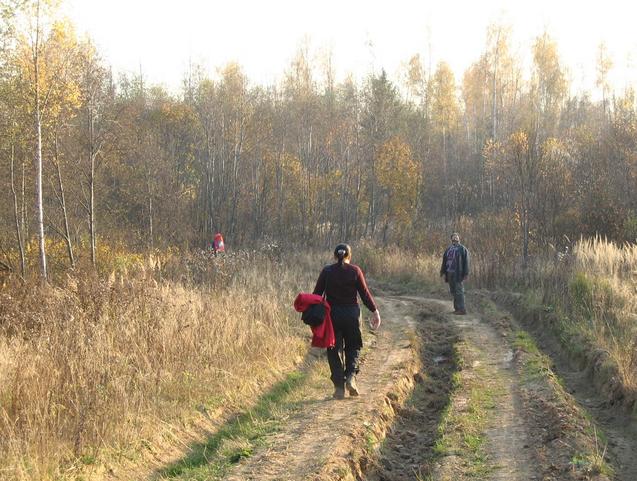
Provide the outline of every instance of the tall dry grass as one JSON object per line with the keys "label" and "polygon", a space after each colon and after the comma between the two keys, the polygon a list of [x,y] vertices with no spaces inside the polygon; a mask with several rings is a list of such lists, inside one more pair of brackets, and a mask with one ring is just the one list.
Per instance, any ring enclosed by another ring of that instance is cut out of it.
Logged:
{"label": "tall dry grass", "polygon": [[600,275],[607,278],[613,278],[622,281],[627,281],[634,286],[637,282],[637,244],[631,244],[627,243],[622,245],[599,237],[588,239],[582,239],[577,243],[575,252],[576,264],[578,269],[588,273]]}
{"label": "tall dry grass", "polygon": [[361,243],[353,248],[353,262],[360,265],[364,269],[365,273],[377,280],[389,281],[396,286],[414,287],[430,285],[438,281],[438,273],[440,269],[440,260],[431,254],[423,253],[416,253],[402,250],[378,248],[365,243]]}
{"label": "tall dry grass", "polygon": [[637,246],[633,244],[618,245],[614,242],[597,237],[592,239],[583,239],[576,245],[567,288],[566,305],[569,316],[586,337],[596,346],[606,351],[618,369],[622,384],[633,392],[637,391]]}
{"label": "tall dry grass", "polygon": [[0,292],[0,480],[86,479],[86,472],[98,472],[118,463],[116,457],[134,457],[142,445],[148,447],[181,424],[197,409],[210,413],[249,402],[300,360],[307,346],[306,333],[290,305],[298,290],[310,288],[320,263],[310,258],[283,263],[271,252],[247,252],[216,258],[206,255],[182,256],[177,253],[144,261],[136,258],[105,277],[87,273],[68,274],[57,286],[40,287],[38,283],[6,285]]}

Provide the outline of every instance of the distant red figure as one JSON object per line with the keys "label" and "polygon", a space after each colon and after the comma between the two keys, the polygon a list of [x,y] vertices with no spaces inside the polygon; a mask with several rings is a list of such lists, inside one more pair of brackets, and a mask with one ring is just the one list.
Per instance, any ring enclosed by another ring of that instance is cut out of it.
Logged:
{"label": "distant red figure", "polygon": [[216,233],[214,237],[213,243],[212,245],[214,254],[216,255],[219,253],[225,253],[225,246],[223,238],[221,233]]}

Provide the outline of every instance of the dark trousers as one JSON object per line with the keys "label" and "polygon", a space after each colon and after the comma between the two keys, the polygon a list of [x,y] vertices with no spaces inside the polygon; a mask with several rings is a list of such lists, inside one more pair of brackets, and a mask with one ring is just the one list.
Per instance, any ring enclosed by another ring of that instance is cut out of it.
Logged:
{"label": "dark trousers", "polygon": [[351,374],[357,374],[359,370],[358,365],[359,356],[362,345],[362,337],[360,327],[360,309],[358,305],[352,306],[332,306],[331,315],[335,333],[336,343],[334,347],[327,349],[327,357],[331,372],[331,379],[336,387],[343,387],[347,376]]}
{"label": "dark trousers", "polygon": [[465,311],[465,293],[464,286],[462,281],[456,281],[453,275],[451,275],[449,280],[449,284],[450,292],[453,296],[453,300],[454,310],[459,311]]}

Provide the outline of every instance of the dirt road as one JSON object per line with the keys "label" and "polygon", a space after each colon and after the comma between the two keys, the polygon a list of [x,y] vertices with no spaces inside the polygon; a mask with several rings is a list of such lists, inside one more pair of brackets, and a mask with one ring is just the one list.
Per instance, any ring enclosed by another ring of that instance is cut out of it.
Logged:
{"label": "dirt road", "polygon": [[378,299],[380,308],[384,315],[384,327],[374,336],[367,336],[372,342],[365,350],[358,382],[362,395],[339,401],[332,400],[332,388],[325,362],[323,368],[318,368],[303,393],[307,401],[301,411],[287,422],[284,428],[272,438],[270,447],[242,463],[227,477],[228,481],[253,480],[289,480],[322,479],[327,476],[343,474],[352,469],[360,470],[349,462],[356,447],[352,445],[352,441],[360,430],[371,426],[382,431],[388,422],[388,398],[402,383],[405,391],[409,390],[412,376],[417,370],[414,363],[412,344],[414,338],[416,309],[413,302],[397,299]]}
{"label": "dirt road", "polygon": [[[432,473],[436,479],[461,479],[477,469],[473,464],[450,452],[432,466],[440,422],[445,410],[460,413],[474,408],[470,402],[471,393],[461,389],[452,394],[452,375],[458,373],[460,386],[465,386],[467,380],[487,377],[490,391],[495,391],[489,411],[499,414],[497,422],[484,425],[485,437],[481,450],[489,459],[480,463],[480,470],[493,473],[491,479],[522,480],[534,479],[533,466],[529,453],[528,434],[521,415],[515,376],[512,371],[512,352],[495,330],[474,316],[451,316],[451,303],[416,297],[385,296],[378,299],[385,323],[366,352],[359,380],[363,396],[333,402],[327,372],[324,368],[303,393],[307,400],[303,410],[286,422],[284,428],[271,439],[269,447],[240,463],[226,479],[234,481],[245,480],[359,479],[374,480],[406,480]],[[414,383],[419,381],[419,389],[412,393]],[[457,361],[463,363],[462,371],[457,371]],[[386,442],[380,442],[391,426]],[[409,395],[408,405],[402,404]]]}
{"label": "dirt road", "polygon": [[[420,414],[417,424],[410,421],[411,416],[400,416],[380,455],[380,468],[365,478],[371,481],[420,479],[455,480],[482,478],[494,480],[521,481],[538,479],[531,454],[528,430],[519,393],[520,389],[514,368],[512,349],[494,328],[475,315],[457,316],[450,314],[452,307],[449,302],[413,297],[404,298],[420,308],[421,316],[420,334],[426,343],[423,349],[423,366],[430,378],[443,380],[437,389],[427,385],[415,391],[410,408]],[[425,450],[417,444],[410,443],[407,435],[419,431],[428,437],[430,448]],[[409,452],[414,452],[410,464],[401,462]],[[443,414],[439,406],[441,401],[446,403]],[[454,385],[453,392],[444,386]],[[446,363],[448,368],[439,368]]]}
{"label": "dirt road", "polygon": [[377,297],[383,317],[383,327],[376,333],[366,332],[361,371],[358,380],[362,395],[338,401],[332,399],[332,389],[324,353],[317,350],[307,368],[307,381],[288,399],[296,408],[283,410],[277,416],[277,429],[257,448],[238,458],[233,466],[218,477],[204,479],[277,481],[326,480],[390,481],[416,480],[459,481],[473,479],[519,481],[540,480],[612,479],[634,481],[625,477],[625,468],[604,474],[604,453],[596,455],[585,434],[592,429],[587,416],[553,378],[543,354],[515,344],[516,331],[507,315],[494,312],[454,317],[450,302],[413,296],[387,294]]}

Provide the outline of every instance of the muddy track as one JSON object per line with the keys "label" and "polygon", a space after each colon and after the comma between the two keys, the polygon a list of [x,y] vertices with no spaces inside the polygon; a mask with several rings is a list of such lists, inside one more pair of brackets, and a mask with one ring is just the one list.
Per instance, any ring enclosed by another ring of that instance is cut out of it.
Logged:
{"label": "muddy track", "polygon": [[395,421],[366,476],[366,481],[404,481],[424,478],[434,471],[434,449],[439,436],[438,429],[445,408],[449,405],[452,393],[452,378],[458,369],[455,348],[460,339],[458,332],[454,325],[445,321],[438,306],[426,304],[418,300],[419,310],[418,334],[422,345],[419,351],[421,369],[417,384],[406,403],[397,409]]}
{"label": "muddy track", "polygon": [[[418,479],[452,480],[479,479],[522,481],[538,479],[530,448],[529,434],[520,398],[518,381],[513,367],[513,354],[508,344],[493,327],[483,322],[476,316],[453,316],[451,303],[429,299],[407,298],[415,302],[424,303],[419,333],[423,339],[422,359],[423,371],[429,378],[415,390],[405,409],[400,410],[397,420],[381,451],[377,470],[368,475],[366,481],[398,481]],[[444,410],[448,416],[467,417],[475,410],[472,383],[493,392],[493,399],[485,415],[489,417],[485,424],[483,450],[475,456],[481,458],[479,463],[462,452],[443,450],[439,425]],[[451,392],[451,378],[455,372],[460,384]]]}

